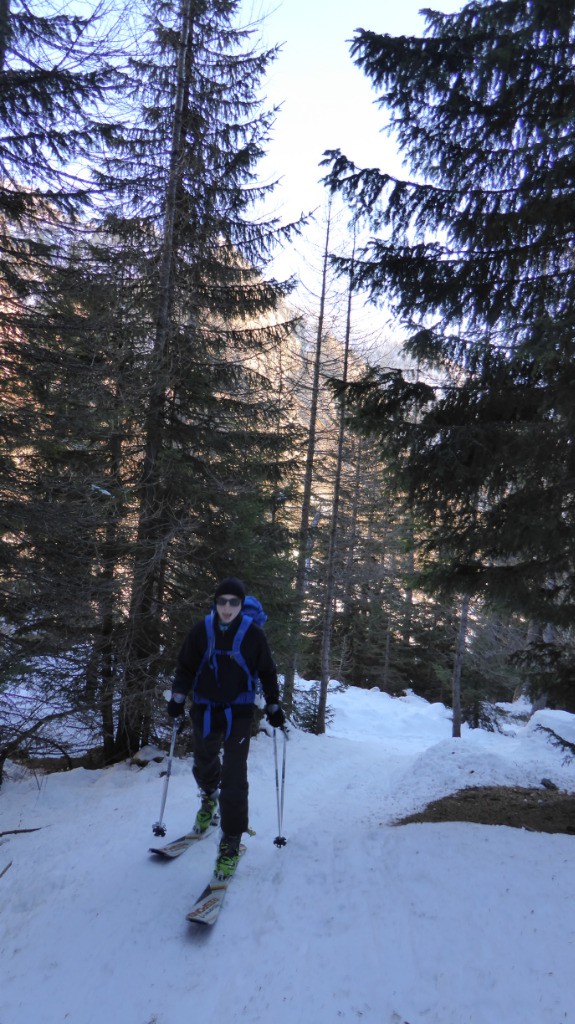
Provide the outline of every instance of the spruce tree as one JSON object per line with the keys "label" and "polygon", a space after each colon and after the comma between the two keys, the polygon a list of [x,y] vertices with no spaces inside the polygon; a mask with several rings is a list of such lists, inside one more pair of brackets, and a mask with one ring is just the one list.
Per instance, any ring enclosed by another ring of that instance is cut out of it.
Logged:
{"label": "spruce tree", "polygon": [[[90,201],[92,191],[89,169],[94,151],[114,130],[102,115],[101,105],[119,74],[112,68],[105,6],[90,13],[88,6],[43,5],[37,10],[19,0],[3,0],[0,9],[0,125],[3,133],[0,154],[0,287],[3,297],[24,297],[35,293],[43,264],[59,250],[54,227],[57,221],[61,231]],[[2,311],[2,322],[14,323],[15,305]]]}
{"label": "spruce tree", "polygon": [[[244,51],[245,35],[229,27],[237,4],[200,2],[178,8],[159,4],[141,44],[146,56],[132,60],[129,76],[104,78],[103,63],[92,84],[123,84],[127,89],[115,98],[125,117],[121,136],[96,123],[87,91],[74,109],[78,146],[62,150],[62,159],[77,157],[94,178],[97,137],[114,147],[98,176],[99,195],[110,199],[93,205],[89,221],[81,212],[89,197],[88,180],[56,195],[55,181],[67,182],[65,165],[39,163],[37,196],[24,207],[35,223],[13,215],[7,231],[4,314],[11,314],[5,352],[9,381],[4,457],[4,616],[12,624],[10,654],[12,665],[30,636],[35,655],[65,655],[69,700],[80,695],[99,716],[106,759],[121,756],[151,736],[154,684],[172,669],[178,644],[192,619],[206,611],[217,576],[238,571],[265,602],[272,623],[285,613],[285,594],[291,584],[291,538],[287,509],[295,468],[288,408],[274,383],[282,345],[292,328],[293,316],[279,308],[288,288],[263,277],[267,260],[281,232],[278,223],[249,218],[248,211],[260,194],[252,169],[263,150],[273,115],[261,112],[253,90],[274,55]],[[47,115],[43,126],[64,131],[67,121],[54,126]],[[55,188],[46,201],[48,180]]]}
{"label": "spruce tree", "polygon": [[141,350],[142,380],[139,409],[142,451],[136,485],[138,512],[132,540],[133,561],[130,603],[122,649],[123,685],[116,741],[116,757],[135,750],[150,737],[155,685],[170,666],[190,618],[205,613],[218,575],[235,571],[265,598],[270,576],[289,586],[288,534],[278,515],[277,496],[292,463],[284,419],[278,432],[277,400],[262,369],[269,351],[279,347],[293,328],[293,316],[280,308],[289,288],[264,276],[274,245],[290,231],[251,213],[270,186],[258,186],[255,171],[275,115],[262,109],[256,90],[276,52],[252,49],[248,33],[236,27],[237,0],[186,0],[180,5],[153,5],[145,39],[147,51],[133,63],[135,118],[104,182],[116,189],[117,201],[102,229],[110,239],[119,238],[122,258],[131,251],[139,303],[131,302],[129,281],[125,298],[145,336]]}
{"label": "spruce tree", "polygon": [[[91,355],[74,353],[72,371],[68,359],[67,317],[73,306],[72,292],[62,293],[65,271],[82,230],[83,211],[88,210],[94,189],[90,174],[93,154],[114,132],[102,115],[102,105],[118,82],[107,37],[110,26],[104,5],[91,14],[88,7],[36,7],[13,0],[5,0],[0,11],[0,316],[2,375],[0,482],[3,511],[1,540],[2,568],[0,615],[9,640],[3,652],[3,671],[9,672],[32,656],[67,651],[71,660],[63,674],[65,683],[76,679],[77,663],[72,651],[90,611],[93,559],[80,570],[76,544],[89,535],[92,550],[95,492],[80,485],[73,466],[78,468],[83,454],[77,443],[78,412],[88,393],[81,373],[91,366]],[[76,274],[67,280],[75,288]]]}
{"label": "spruce tree", "polygon": [[351,395],[365,425],[381,436],[394,456],[425,534],[432,588],[477,595],[544,623],[570,624],[575,600],[575,394],[573,372],[575,337],[575,268],[570,255],[575,227],[573,168],[575,5],[571,2],[469,2],[457,15],[428,12],[425,38],[383,36],[363,29],[356,34],[351,53],[377,89],[380,104],[391,111],[391,126],[414,175],[401,181],[379,170],[361,170],[338,151],[328,154],[330,186],[343,192],[356,214],[365,214],[376,232],[356,266],[356,277],[376,301],[391,300],[409,335],[405,350],[420,370],[417,379],[402,369],[379,367]]}

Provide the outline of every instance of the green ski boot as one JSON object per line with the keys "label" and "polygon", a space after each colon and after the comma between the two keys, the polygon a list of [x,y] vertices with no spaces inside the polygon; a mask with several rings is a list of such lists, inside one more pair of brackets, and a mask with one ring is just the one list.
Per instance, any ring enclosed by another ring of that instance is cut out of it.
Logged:
{"label": "green ski boot", "polygon": [[220,842],[214,872],[215,877],[221,881],[226,881],[234,875],[240,856],[240,847],[241,835],[237,836],[224,835]]}
{"label": "green ski boot", "polygon": [[193,833],[200,834],[206,831],[212,823],[217,823],[216,817],[218,808],[218,791],[211,793],[202,793],[202,799],[200,808],[197,813],[193,829]]}

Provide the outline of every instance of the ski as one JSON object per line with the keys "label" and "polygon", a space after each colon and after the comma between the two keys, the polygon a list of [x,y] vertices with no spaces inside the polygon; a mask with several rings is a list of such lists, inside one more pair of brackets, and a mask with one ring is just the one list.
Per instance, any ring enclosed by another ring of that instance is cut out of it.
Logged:
{"label": "ski", "polygon": [[[218,917],[222,907],[228,887],[234,875],[225,880],[218,879],[214,874],[189,913],[186,915],[186,919],[192,923],[210,926],[214,924]],[[240,848],[240,857],[245,853],[246,847],[241,843]]]}
{"label": "ski", "polygon": [[173,859],[179,856],[183,853],[191,846],[214,832],[219,826],[219,821],[214,820],[210,826],[203,832],[199,833],[192,832],[184,835],[161,847],[153,847],[149,848],[149,852],[160,857],[167,859]]}

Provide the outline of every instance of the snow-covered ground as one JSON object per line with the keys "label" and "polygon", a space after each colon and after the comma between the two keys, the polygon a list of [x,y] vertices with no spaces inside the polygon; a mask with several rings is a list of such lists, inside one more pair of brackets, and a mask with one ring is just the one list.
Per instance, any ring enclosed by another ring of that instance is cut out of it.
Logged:
{"label": "snow-covered ground", "polygon": [[[163,763],[34,777],[11,765],[0,793],[0,834],[21,828],[38,830],[0,836],[0,1024],[217,1024],[571,1024],[575,1024],[575,837],[461,823],[393,825],[392,821],[466,785],[535,785],[547,777],[561,788],[575,792],[575,768],[536,726],[541,723],[575,743],[575,717],[562,712],[543,712],[503,734],[466,730],[461,740],[452,739],[448,711],[414,696],[399,699],[351,688],[330,695],[333,718],[325,737],[292,731],[288,745],[283,833],[289,842],[280,850],[272,843],[278,832],[272,741],[261,733],[250,752],[251,821],[255,831],[213,930],[188,925],[184,916],[208,878],[216,852],[212,837],[172,862],[158,862],[147,853],[161,800]],[[198,804],[189,759],[175,759],[164,817],[170,839],[188,830]]]}

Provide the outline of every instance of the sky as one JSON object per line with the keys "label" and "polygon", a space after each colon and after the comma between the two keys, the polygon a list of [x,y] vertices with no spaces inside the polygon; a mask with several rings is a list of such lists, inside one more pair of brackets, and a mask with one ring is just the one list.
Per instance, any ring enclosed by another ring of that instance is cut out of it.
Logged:
{"label": "sky", "polygon": [[[314,219],[294,244],[278,254],[270,269],[280,279],[295,276],[302,282],[295,299],[302,308],[312,309],[317,293],[325,233],[326,191],[320,180],[327,171],[319,166],[324,150],[340,149],[359,166],[376,166],[392,173],[402,173],[402,162],[393,142],[383,131],[386,116],[375,104],[376,95],[366,77],[353,63],[348,49],[357,27],[394,35],[423,35],[424,23],[421,0],[243,0],[242,11],[246,21],[258,25],[259,38],[266,47],[279,44],[283,48],[264,81],[263,92],[269,106],[281,105],[266,156],[258,166],[263,181],[280,181],[265,210],[287,224],[314,210]],[[377,312],[360,298],[353,307],[357,338],[373,339],[389,337],[389,311]],[[348,247],[347,214],[341,210],[332,231],[332,251],[346,252]],[[458,0],[439,0],[432,9],[448,12],[459,9]],[[398,341],[392,325],[393,347]]]}
{"label": "sky", "polygon": [[[329,701],[332,719],[323,737],[292,730],[287,746],[282,849],[273,844],[278,832],[272,741],[263,731],[253,740],[249,759],[251,823],[257,834],[249,839],[217,922],[211,930],[187,923],[186,914],[210,877],[217,837],[208,837],[171,863],[149,855],[164,786],[165,752],[149,748],[146,768],[123,763],[105,770],[34,775],[8,762],[0,797],[0,1024],[190,1024],[435,1024],[575,1024],[575,884],[573,836],[467,823],[394,825],[399,818],[422,809],[430,801],[469,785],[541,786],[542,777],[575,792],[575,767],[537,726],[545,726],[575,743],[575,717],[563,711],[540,711],[527,722],[527,704],[501,706],[503,733],[464,729],[461,739],[452,739],[449,710],[411,694],[396,699],[378,691],[331,687]],[[198,804],[189,755],[175,757],[164,815],[168,841],[189,830]]]}
{"label": "sky", "polygon": [[[375,94],[364,74],[353,64],[349,52],[350,41],[358,27],[392,35],[423,34],[424,20],[418,12],[423,5],[419,0],[276,0],[244,0],[243,7],[247,18],[261,19],[262,40],[268,45],[282,44],[282,51],[266,80],[265,91],[272,104],[282,103],[269,151],[269,169],[283,179],[278,195],[283,208],[290,216],[324,203],[324,189],[317,181],[325,171],[318,166],[324,150],[339,148],[360,165],[369,164],[397,171],[401,166],[393,145],[383,133],[384,115],[374,104]],[[460,8],[456,0],[441,0],[429,6],[436,10],[451,11]]]}

